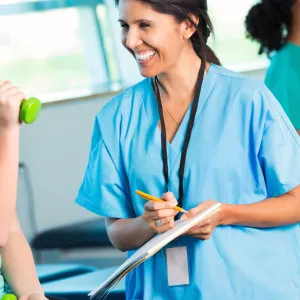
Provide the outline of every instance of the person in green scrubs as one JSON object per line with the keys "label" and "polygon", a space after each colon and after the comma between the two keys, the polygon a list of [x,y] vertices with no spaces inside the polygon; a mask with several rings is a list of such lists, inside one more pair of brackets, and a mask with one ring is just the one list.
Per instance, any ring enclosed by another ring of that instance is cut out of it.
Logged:
{"label": "person in green scrubs", "polygon": [[300,135],[300,0],[265,0],[253,6],[247,15],[245,24],[249,38],[260,43],[260,49],[259,54],[267,54],[271,62],[266,74],[265,83],[279,101]]}
{"label": "person in green scrubs", "polygon": [[46,300],[43,290],[36,273],[35,266],[31,250],[19,224],[18,218],[16,212],[17,182],[18,178],[19,146],[19,139],[21,123],[19,120],[19,115],[21,100],[26,99],[23,92],[9,81],[0,81],[0,300],[14,300],[18,298],[20,300]]}

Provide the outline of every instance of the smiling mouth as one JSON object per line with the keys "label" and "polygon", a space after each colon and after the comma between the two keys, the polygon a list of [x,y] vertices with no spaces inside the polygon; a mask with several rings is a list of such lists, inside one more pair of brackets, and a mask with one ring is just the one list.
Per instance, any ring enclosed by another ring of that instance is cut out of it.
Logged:
{"label": "smiling mouth", "polygon": [[139,53],[135,53],[136,60],[140,63],[145,63],[151,60],[156,53],[156,51],[146,51],[148,52]]}

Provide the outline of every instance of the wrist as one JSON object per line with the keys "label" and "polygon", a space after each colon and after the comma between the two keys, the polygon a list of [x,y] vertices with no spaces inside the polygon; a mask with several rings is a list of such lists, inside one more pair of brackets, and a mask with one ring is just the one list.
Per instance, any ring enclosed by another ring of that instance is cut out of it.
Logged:
{"label": "wrist", "polygon": [[149,225],[144,219],[143,216],[139,216],[141,217],[138,217],[139,223],[140,223],[142,227],[139,228],[144,228],[144,230],[148,233],[146,234],[150,235],[154,236],[156,233]]}
{"label": "wrist", "polygon": [[45,295],[43,291],[37,291],[33,292],[27,293],[25,297],[27,297],[24,299],[28,300],[26,299],[31,300],[43,300],[45,299]]}
{"label": "wrist", "polygon": [[231,204],[222,204],[221,213],[221,220],[220,225],[231,225],[235,224],[236,220],[236,211],[237,205]]}
{"label": "wrist", "polygon": [[20,130],[20,125],[16,124],[15,125],[5,126],[0,126],[0,136],[11,136],[16,135],[14,136],[19,136]]}

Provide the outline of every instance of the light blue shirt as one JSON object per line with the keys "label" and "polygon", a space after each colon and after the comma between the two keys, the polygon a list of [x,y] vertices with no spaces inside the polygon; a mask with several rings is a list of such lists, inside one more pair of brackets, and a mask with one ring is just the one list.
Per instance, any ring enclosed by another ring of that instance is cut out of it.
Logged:
{"label": "light blue shirt", "polygon": [[[197,113],[186,160],[184,179],[184,191],[183,208],[188,210],[209,199],[231,204],[246,204],[258,202],[267,198],[284,194],[300,184],[300,153],[299,138],[290,122],[277,101],[264,84],[237,74],[212,64],[204,80]],[[190,284],[181,286],[169,287],[167,279],[166,253],[164,249],[132,271],[126,278],[127,299],[162,300],[193,299],[212,300],[299,300],[300,276],[300,234],[299,225],[278,228],[264,229],[236,226],[221,226],[216,228],[210,240],[204,241],[191,237],[181,236],[166,247],[187,246]],[[145,201],[134,193],[138,189],[160,197],[165,191],[165,183],[161,153],[160,129],[158,128],[159,114],[150,78],[145,80],[130,88],[107,103],[97,116],[95,122],[88,165],[76,202],[99,215],[117,218],[133,218],[143,214]],[[169,163],[169,190],[178,196],[178,175],[180,155],[191,110],[190,107],[172,143],[167,145]]]}

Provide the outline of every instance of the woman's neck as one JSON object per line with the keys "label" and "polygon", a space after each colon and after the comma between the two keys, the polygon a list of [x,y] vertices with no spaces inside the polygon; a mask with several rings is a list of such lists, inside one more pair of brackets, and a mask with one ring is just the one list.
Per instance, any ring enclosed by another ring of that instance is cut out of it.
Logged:
{"label": "woman's neck", "polygon": [[298,30],[292,30],[288,37],[287,41],[289,42],[297,45],[300,46],[300,29]]}
{"label": "woman's neck", "polygon": [[295,44],[299,46],[300,46],[300,2],[298,1],[295,2],[293,9],[293,18],[292,27],[290,30],[287,41]]}
{"label": "woman's neck", "polygon": [[179,58],[175,65],[170,68],[167,72],[158,75],[158,79],[161,90],[162,97],[163,101],[186,101],[192,101],[194,94],[196,84],[201,63],[201,60],[193,50],[188,53],[183,53]]}

